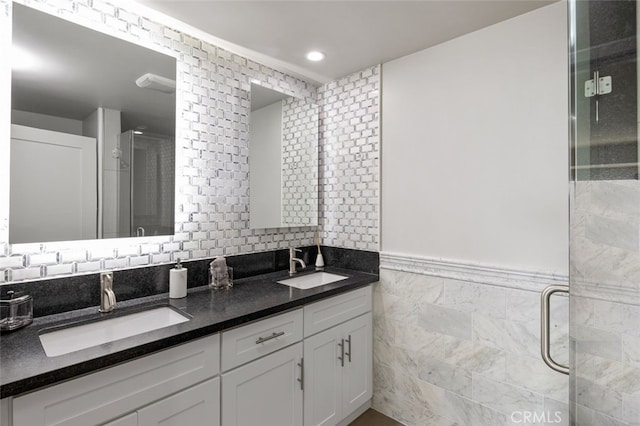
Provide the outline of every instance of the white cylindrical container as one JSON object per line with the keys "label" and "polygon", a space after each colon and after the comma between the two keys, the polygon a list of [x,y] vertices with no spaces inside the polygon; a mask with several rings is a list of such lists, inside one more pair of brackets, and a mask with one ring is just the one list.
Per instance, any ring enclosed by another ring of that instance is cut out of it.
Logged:
{"label": "white cylindrical container", "polygon": [[321,270],[324,269],[325,264],[324,263],[323,255],[322,255],[319,251],[316,259],[315,266],[317,270]]}
{"label": "white cylindrical container", "polygon": [[174,299],[186,297],[187,293],[187,268],[183,268],[181,265],[179,258],[175,268],[170,270],[169,285],[169,297]]}

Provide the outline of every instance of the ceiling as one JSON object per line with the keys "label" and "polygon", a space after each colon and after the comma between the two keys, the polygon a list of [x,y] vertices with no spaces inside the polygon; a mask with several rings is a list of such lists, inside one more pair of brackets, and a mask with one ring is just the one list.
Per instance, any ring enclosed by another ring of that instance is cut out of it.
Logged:
{"label": "ceiling", "polygon": [[84,120],[99,107],[120,110],[123,130],[145,127],[149,132],[170,135],[175,133],[175,94],[168,94],[138,87],[135,82],[138,77],[149,72],[174,80],[176,75],[176,59],[160,53],[16,3],[13,7],[13,28],[12,39],[13,47],[38,60],[23,67],[15,61],[12,72],[12,109],[78,120]]}
{"label": "ceiling", "polygon": [[[371,1],[361,0],[325,1],[312,0],[282,1],[152,0],[138,0],[143,4],[223,40],[277,60],[296,75],[316,83],[324,83],[376,64],[383,63],[421,50],[552,3],[558,0],[501,0],[495,1],[473,0]],[[314,63],[306,60],[305,53],[311,50],[319,50],[326,54],[325,61]]]}

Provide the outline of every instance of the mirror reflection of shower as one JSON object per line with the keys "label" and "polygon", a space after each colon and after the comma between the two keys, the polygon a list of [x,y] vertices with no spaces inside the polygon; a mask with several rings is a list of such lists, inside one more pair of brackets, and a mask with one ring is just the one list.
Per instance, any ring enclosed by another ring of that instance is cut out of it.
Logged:
{"label": "mirror reflection of shower", "polygon": [[113,159],[117,159],[118,170],[111,179],[104,179],[103,228],[107,237],[123,237],[165,235],[173,232],[174,218],[174,180],[175,146],[172,137],[133,130],[129,130],[119,135],[117,146],[111,153]]}

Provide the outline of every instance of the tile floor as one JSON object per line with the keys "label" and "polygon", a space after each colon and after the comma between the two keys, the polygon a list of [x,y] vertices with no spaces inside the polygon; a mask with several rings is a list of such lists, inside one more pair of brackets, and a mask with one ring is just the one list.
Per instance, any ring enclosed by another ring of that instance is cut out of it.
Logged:
{"label": "tile floor", "polygon": [[373,409],[369,409],[365,412],[348,426],[402,426],[402,424],[384,415]]}

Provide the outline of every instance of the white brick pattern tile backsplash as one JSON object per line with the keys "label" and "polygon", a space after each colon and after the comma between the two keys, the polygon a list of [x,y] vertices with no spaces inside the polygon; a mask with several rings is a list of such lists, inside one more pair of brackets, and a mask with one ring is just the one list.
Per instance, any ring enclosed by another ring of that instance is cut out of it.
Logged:
{"label": "white brick pattern tile backsplash", "polygon": [[[316,227],[305,227],[259,230],[249,229],[248,132],[249,93],[251,80],[258,80],[265,86],[319,105],[320,124],[319,129],[319,225],[325,245],[378,251],[379,175],[379,67],[370,68],[319,88],[269,68],[127,10],[125,1],[117,5],[101,0],[23,0],[18,2],[106,33],[148,46],[178,58],[176,146],[176,195],[175,232],[174,236],[10,245],[0,242],[0,283],[91,273],[104,269],[117,269],[173,262],[179,257],[184,260],[278,249],[293,246],[311,245]],[[11,1],[0,0],[0,26],[7,28],[11,25]],[[303,209],[311,206],[300,197],[294,201]],[[6,238],[7,230],[3,224],[0,235]],[[0,63],[0,71],[10,63]],[[0,223],[6,224],[6,218],[0,217]]]}
{"label": "white brick pattern tile backsplash", "polygon": [[[317,223],[318,201],[318,177],[316,164],[318,160],[318,108],[302,99],[290,97],[282,99],[282,223],[299,226]],[[313,173],[308,172],[313,169]]]}
{"label": "white brick pattern tile backsplash", "polygon": [[317,94],[320,107],[320,205],[320,223],[322,231],[322,244],[332,246],[374,251],[379,251],[379,182],[380,146],[379,113],[380,67],[376,66],[322,86]]}
{"label": "white brick pattern tile backsplash", "polygon": [[[53,277],[171,262],[177,258],[190,259],[244,253],[313,244],[314,227],[259,230],[249,230],[248,123],[250,81],[257,78],[264,86],[316,103],[317,87],[229,52],[177,30],[157,23],[119,6],[100,0],[73,1],[69,0],[20,1],[20,3],[60,16],[109,34],[146,45],[178,58],[177,88],[176,169],[176,191],[175,236],[128,239],[108,239],[103,241],[6,245],[0,246],[0,282],[4,283],[28,279]],[[10,1],[0,0],[0,26],[7,28],[11,24]],[[5,60],[0,67],[10,67]],[[1,102],[10,102],[7,96]]]}

